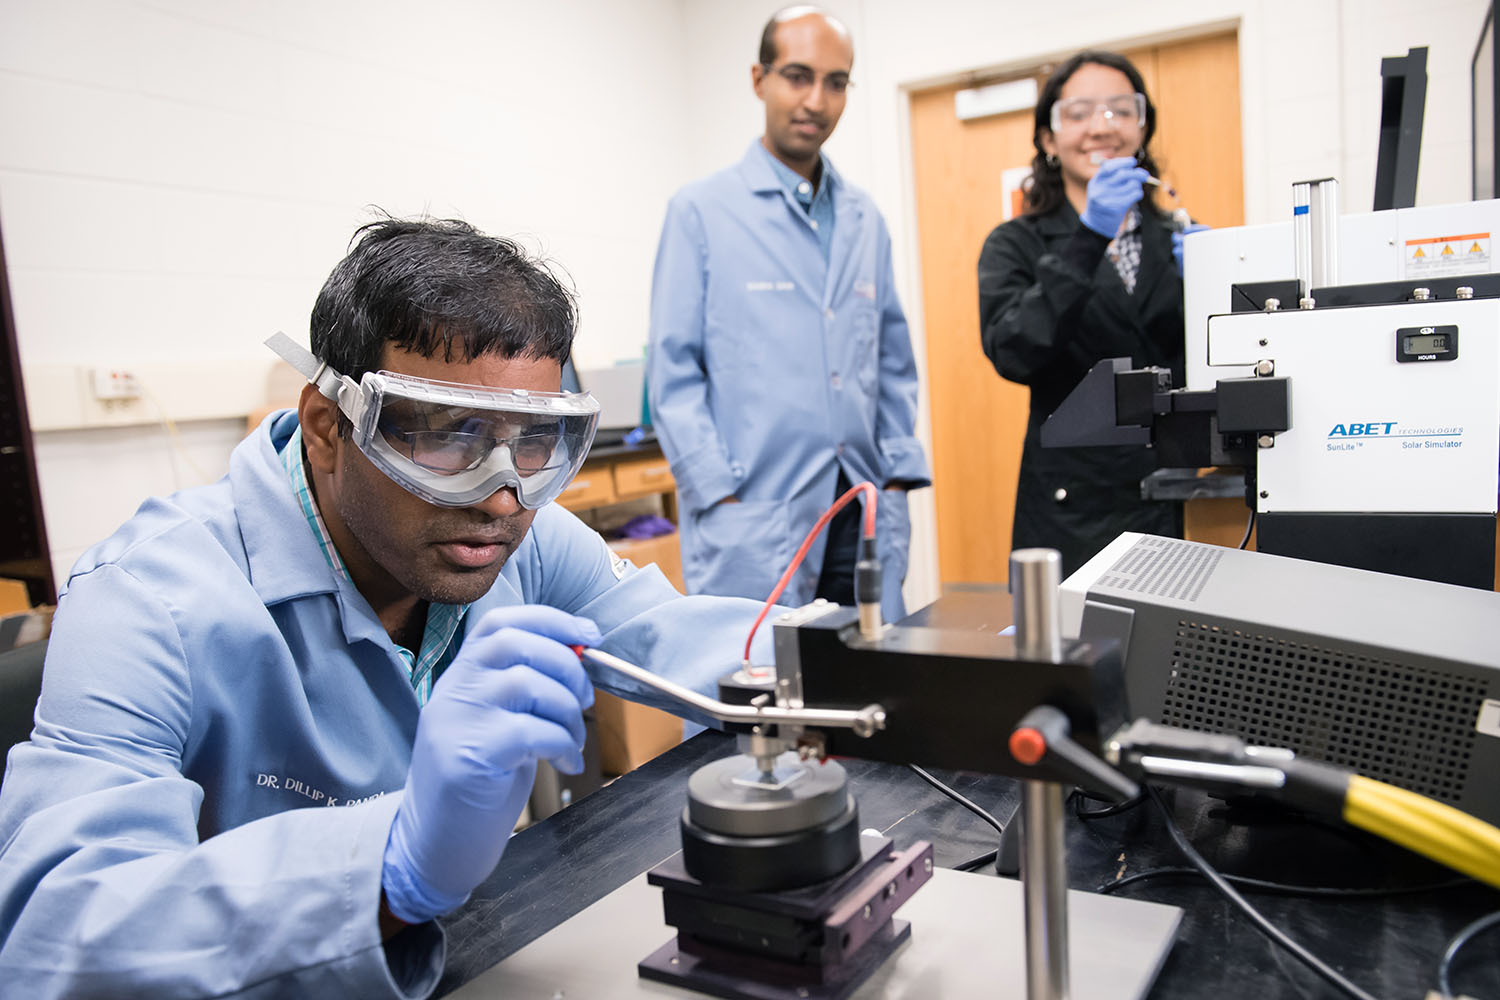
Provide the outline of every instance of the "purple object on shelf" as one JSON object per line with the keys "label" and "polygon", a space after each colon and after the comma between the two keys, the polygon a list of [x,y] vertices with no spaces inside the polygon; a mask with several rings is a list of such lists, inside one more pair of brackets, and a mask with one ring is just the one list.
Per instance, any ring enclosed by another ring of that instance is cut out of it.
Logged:
{"label": "purple object on shelf", "polygon": [[673,523],[662,516],[651,514],[636,517],[625,523],[618,531],[619,537],[635,539],[646,539],[671,534],[675,529]]}

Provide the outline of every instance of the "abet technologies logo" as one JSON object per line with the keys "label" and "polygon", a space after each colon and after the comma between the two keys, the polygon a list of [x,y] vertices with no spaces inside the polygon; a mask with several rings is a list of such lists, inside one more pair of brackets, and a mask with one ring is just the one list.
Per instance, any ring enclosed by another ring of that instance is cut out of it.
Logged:
{"label": "abet technologies logo", "polygon": [[1328,434],[1328,438],[1375,437],[1390,437],[1397,422],[1374,421],[1366,422],[1336,423]]}

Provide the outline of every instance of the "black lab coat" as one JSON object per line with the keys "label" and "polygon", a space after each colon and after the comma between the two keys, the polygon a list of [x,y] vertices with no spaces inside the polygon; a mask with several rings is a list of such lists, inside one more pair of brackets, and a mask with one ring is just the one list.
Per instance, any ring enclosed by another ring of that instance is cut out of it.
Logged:
{"label": "black lab coat", "polygon": [[1153,365],[1172,368],[1175,386],[1183,384],[1183,286],[1172,255],[1171,232],[1164,218],[1143,210],[1141,261],[1134,294],[1128,294],[1106,250],[1109,240],[1083,227],[1067,202],[1051,213],[1018,217],[994,229],[983,244],[978,267],[982,348],[1002,377],[1030,387],[1030,411],[1021,464],[1013,530],[1013,547],[1045,546],[1062,551],[1065,574],[1069,574],[1124,530],[1181,537],[1179,503],[1141,500],[1139,481],[1156,468],[1151,450],[1144,447],[1041,448],[1039,427],[1099,359],[1128,356],[1136,367]]}

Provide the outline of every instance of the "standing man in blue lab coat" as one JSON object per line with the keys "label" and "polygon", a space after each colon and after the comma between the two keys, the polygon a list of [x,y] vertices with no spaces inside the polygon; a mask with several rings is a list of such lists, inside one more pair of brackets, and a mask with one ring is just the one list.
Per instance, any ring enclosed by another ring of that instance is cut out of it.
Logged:
{"label": "standing man in blue lab coat", "polygon": [[705,692],[730,668],[757,608],[752,602],[680,596],[653,565],[639,570],[612,556],[600,536],[554,502],[588,452],[599,410],[591,396],[558,391],[576,323],[571,294],[516,245],[455,221],[384,220],[366,227],[323,287],[311,315],[311,353],[281,337],[272,346],[310,378],[297,409],[274,413],[232,453],[228,475],[217,483],[154,500],[74,566],[55,617],[31,739],[10,752],[0,801],[0,994],[29,997],[427,997],[444,966],[444,932],[434,918],[458,907],[497,864],[543,759],[576,774],[592,682],[621,696],[667,705],[643,684],[613,674],[588,677],[570,645],[597,645]]}
{"label": "standing man in blue lab coat", "polygon": [[[765,130],[738,164],[685,187],[670,202],[655,264],[648,369],[652,417],[678,486],[685,582],[691,592],[765,598],[818,517],[850,484],[867,480],[882,488],[876,509],[886,619],[904,615],[901,587],[907,564],[909,524],[905,491],[931,484],[927,462],[914,433],[918,387],[908,328],[894,288],[890,241],[882,218],[867,194],[849,185],[820,151],[844,112],[853,60],[851,36],[839,21],[812,7],[792,7],[777,13],[766,26],[751,83],[765,106]],[[851,605],[859,523],[859,504],[850,504],[813,546],[781,602],[795,605],[819,596]]]}

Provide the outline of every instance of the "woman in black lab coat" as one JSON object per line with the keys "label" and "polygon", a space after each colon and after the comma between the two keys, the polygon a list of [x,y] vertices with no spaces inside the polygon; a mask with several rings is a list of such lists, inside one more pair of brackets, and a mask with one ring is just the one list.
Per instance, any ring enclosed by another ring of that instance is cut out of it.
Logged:
{"label": "woman in black lab coat", "polygon": [[1183,369],[1183,316],[1179,237],[1174,238],[1173,221],[1156,207],[1145,178],[1158,172],[1147,147],[1155,127],[1155,113],[1137,69],[1121,55],[1083,51],[1059,67],[1042,90],[1035,116],[1033,178],[1026,194],[1026,214],[997,227],[985,241],[978,264],[982,348],[1003,378],[1030,386],[1030,411],[1021,466],[1013,530],[1013,547],[1054,547],[1062,552],[1064,575],[1072,572],[1124,530],[1181,537],[1181,509],[1178,503],[1142,500],[1140,481],[1156,468],[1151,451],[1142,446],[1042,449],[1040,426],[1099,359],[1128,356],[1135,366],[1170,366],[1180,386]]}

